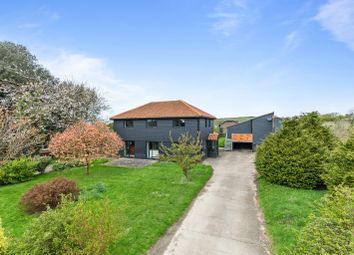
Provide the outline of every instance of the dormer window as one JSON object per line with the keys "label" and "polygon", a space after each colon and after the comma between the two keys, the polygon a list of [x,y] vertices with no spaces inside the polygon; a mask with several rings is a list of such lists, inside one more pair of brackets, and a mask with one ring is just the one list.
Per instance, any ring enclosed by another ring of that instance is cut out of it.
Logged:
{"label": "dormer window", "polygon": [[185,120],[183,119],[174,119],[173,122],[173,127],[185,127]]}

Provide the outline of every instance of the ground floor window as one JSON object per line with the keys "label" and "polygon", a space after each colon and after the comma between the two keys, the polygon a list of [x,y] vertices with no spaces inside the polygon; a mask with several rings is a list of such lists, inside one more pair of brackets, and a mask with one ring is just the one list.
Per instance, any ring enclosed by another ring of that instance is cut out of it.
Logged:
{"label": "ground floor window", "polygon": [[135,155],[135,142],[133,141],[125,141],[125,156],[132,157],[136,156]]}
{"label": "ground floor window", "polygon": [[147,142],[147,157],[150,158],[158,158],[159,154],[159,142]]}

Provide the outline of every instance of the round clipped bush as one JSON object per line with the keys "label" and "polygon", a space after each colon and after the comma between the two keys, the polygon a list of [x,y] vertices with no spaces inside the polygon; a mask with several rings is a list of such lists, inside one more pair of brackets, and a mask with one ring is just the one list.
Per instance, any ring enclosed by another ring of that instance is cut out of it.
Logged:
{"label": "round clipped bush", "polygon": [[342,186],[338,186],[330,193],[325,196],[318,205],[318,208],[316,213],[310,216],[308,224],[304,228],[299,234],[296,245],[289,250],[288,254],[295,255],[328,255],[332,254],[341,255],[345,255],[354,254],[354,237],[353,233],[354,229],[354,189],[352,188]]}
{"label": "round clipped bush", "polygon": [[255,162],[258,173],[268,181],[277,184],[298,188],[305,188],[310,189],[320,187],[324,185],[321,175],[324,171],[324,164],[327,162],[329,153],[335,147],[336,141],[334,136],[327,127],[323,126],[318,113],[314,112],[288,119],[283,121],[283,127],[277,132],[267,137],[263,143],[257,149],[256,160]]}
{"label": "round clipped bush", "polygon": [[329,162],[325,166],[325,171],[322,177],[326,185],[329,189],[333,189],[337,185],[342,184],[350,187],[354,187],[354,131],[347,142],[338,146],[331,154],[329,158]]}
{"label": "round clipped bush", "polygon": [[27,212],[32,213],[45,211],[48,207],[50,208],[54,208],[58,206],[64,196],[76,200],[78,196],[79,192],[78,186],[74,181],[63,178],[58,178],[42,184],[37,184],[29,190],[23,195],[21,199],[21,203]]}

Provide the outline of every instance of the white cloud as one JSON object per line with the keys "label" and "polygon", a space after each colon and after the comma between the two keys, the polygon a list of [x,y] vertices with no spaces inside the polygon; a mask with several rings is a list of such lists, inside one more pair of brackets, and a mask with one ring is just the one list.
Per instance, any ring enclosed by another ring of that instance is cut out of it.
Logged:
{"label": "white cloud", "polygon": [[343,42],[351,49],[354,50],[354,0],[331,0],[322,6],[317,14],[314,19],[318,21],[324,29],[330,31],[336,40]]}
{"label": "white cloud", "polygon": [[79,82],[85,82],[88,86],[97,88],[98,90],[106,99],[111,108],[103,114],[103,118],[107,118],[113,114],[123,111],[147,101],[154,100],[158,95],[157,91],[141,85],[127,83],[121,80],[115,72],[108,67],[106,62],[104,59],[92,57],[81,54],[70,53],[66,51],[58,52],[60,53],[38,59],[41,63],[47,68],[56,76],[62,79],[70,79]]}
{"label": "white cloud", "polygon": [[231,36],[236,30],[244,18],[244,12],[246,8],[246,4],[247,4],[246,0],[222,0],[216,7],[213,12],[209,17],[216,21],[211,25],[211,30],[217,33],[219,33],[227,37]]}
{"label": "white cloud", "polygon": [[299,35],[297,31],[291,31],[285,38],[285,47],[290,50],[292,50],[298,47],[300,43],[300,40]]}

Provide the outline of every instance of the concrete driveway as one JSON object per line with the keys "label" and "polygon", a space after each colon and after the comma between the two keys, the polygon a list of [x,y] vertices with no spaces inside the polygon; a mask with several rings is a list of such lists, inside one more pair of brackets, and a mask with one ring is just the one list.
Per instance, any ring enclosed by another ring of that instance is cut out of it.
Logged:
{"label": "concrete driveway", "polygon": [[268,254],[255,198],[256,194],[256,187],[254,181],[254,153],[247,151],[235,151],[231,152],[222,152],[221,157],[213,159],[207,159],[205,163],[212,165],[214,169],[214,175],[208,183],[203,193],[199,196],[168,244],[163,254],[166,255],[229,255],[261,255]]}

